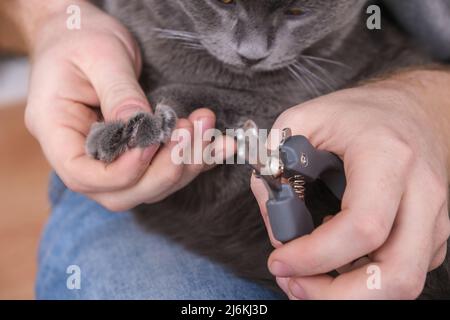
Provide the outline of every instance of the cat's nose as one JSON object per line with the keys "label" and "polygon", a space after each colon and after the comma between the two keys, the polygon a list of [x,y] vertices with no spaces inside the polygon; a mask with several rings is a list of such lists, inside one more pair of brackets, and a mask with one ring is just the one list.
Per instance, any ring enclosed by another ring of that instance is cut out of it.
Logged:
{"label": "cat's nose", "polygon": [[242,44],[239,48],[237,53],[238,53],[241,59],[246,65],[251,66],[258,64],[269,56],[269,52],[268,51],[257,46],[253,46],[245,44],[246,45]]}

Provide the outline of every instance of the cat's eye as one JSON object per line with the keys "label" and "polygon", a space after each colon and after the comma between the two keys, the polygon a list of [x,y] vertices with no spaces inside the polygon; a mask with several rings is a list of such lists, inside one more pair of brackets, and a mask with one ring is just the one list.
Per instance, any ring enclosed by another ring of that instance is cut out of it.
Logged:
{"label": "cat's eye", "polygon": [[287,9],[285,13],[287,14],[285,15],[292,16],[299,16],[303,14],[304,12],[303,10],[297,7],[293,7],[288,9]]}
{"label": "cat's eye", "polygon": [[229,5],[234,4],[235,0],[217,0],[226,5]]}

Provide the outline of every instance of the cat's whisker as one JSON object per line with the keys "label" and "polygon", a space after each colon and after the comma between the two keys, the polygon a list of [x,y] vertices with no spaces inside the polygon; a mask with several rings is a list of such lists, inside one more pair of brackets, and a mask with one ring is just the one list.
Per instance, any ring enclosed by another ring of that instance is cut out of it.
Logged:
{"label": "cat's whisker", "polygon": [[293,66],[288,66],[287,69],[289,73],[290,76],[296,81],[300,82],[303,87],[308,90],[308,87],[304,80],[304,78],[303,80],[292,67]]}
{"label": "cat's whisker", "polygon": [[314,93],[318,96],[322,95],[324,93],[320,91],[317,84],[317,79],[315,79],[311,76],[312,75],[306,71],[310,71],[308,70],[307,70],[298,62],[295,62],[292,66],[299,74],[303,75],[304,79],[314,88]]}
{"label": "cat's whisker", "polygon": [[176,30],[156,28],[153,29],[158,33],[157,37],[161,39],[173,40],[178,42],[184,46],[190,48],[190,49],[203,50],[204,48],[201,43],[200,38],[196,33]]}
{"label": "cat's whisker", "polygon": [[178,36],[171,36],[161,35],[157,38],[162,39],[175,40],[182,41],[186,42],[199,44],[200,42],[197,40],[189,38],[185,38]]}
{"label": "cat's whisker", "polygon": [[294,80],[299,81],[302,86],[306,90],[310,93],[314,94],[315,95],[319,95],[316,88],[315,87],[311,85],[311,83],[306,81],[304,77],[300,74],[298,73],[296,69],[294,69],[292,65],[291,65],[287,67],[290,75],[292,76]]}
{"label": "cat's whisker", "polygon": [[351,69],[351,67],[344,63],[339,61],[321,57],[306,55],[302,54],[301,56],[302,58],[306,58],[312,60],[314,60],[327,63],[336,65],[342,67],[342,68]]}
{"label": "cat's whisker", "polygon": [[302,71],[297,68],[296,69],[294,64],[293,69],[295,70],[300,74],[306,83],[308,83],[308,85],[311,89],[311,93],[315,94],[313,95],[316,96],[320,96],[321,94],[317,87],[317,85],[312,81],[308,75],[303,73]]}
{"label": "cat's whisker", "polygon": [[303,58],[304,61],[313,68],[317,70],[326,78],[332,83],[333,83],[335,88],[336,86],[337,88],[338,84],[337,80],[333,77],[331,73],[321,66],[313,61],[308,59],[309,58]]}
{"label": "cat's whisker", "polygon": [[159,33],[159,34],[167,36],[171,36],[183,38],[188,38],[192,39],[199,40],[199,38],[198,34],[191,32],[183,31],[168,29],[154,28],[153,30]]}
{"label": "cat's whisker", "polygon": [[310,76],[311,80],[315,80],[321,83],[330,90],[333,91],[335,90],[333,86],[325,80],[320,77],[313,72],[304,65],[301,64],[301,63],[297,63],[293,65],[301,71]]}
{"label": "cat's whisker", "polygon": [[190,44],[186,43],[182,43],[181,45],[186,48],[196,50],[204,50],[204,47],[200,45]]}

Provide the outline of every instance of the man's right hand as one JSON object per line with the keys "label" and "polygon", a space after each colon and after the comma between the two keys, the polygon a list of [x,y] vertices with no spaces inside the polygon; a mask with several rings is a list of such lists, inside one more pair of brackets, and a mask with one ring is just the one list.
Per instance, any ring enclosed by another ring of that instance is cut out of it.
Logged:
{"label": "man's right hand", "polygon": [[[25,117],[27,128],[36,137],[52,167],[70,189],[87,195],[112,211],[125,211],[139,204],[156,202],[185,186],[207,167],[202,165],[176,165],[171,160],[171,151],[175,143],[128,151],[112,164],[106,165],[87,156],[85,150],[85,140],[91,126],[97,119],[95,108],[99,106],[106,121],[125,120],[138,112],[151,112],[151,108],[138,82],[142,62],[139,49],[128,31],[116,20],[86,1],[70,1],[52,0],[43,5],[35,0],[26,0],[23,5],[35,17],[24,27],[32,60],[32,70],[29,96]],[[199,109],[192,113],[188,119],[180,119],[176,127],[193,131],[193,121],[201,121],[203,130],[215,127],[215,115],[207,109]],[[69,5],[77,5],[81,10],[81,29],[71,30],[66,27],[66,21],[69,16],[66,12]]]}

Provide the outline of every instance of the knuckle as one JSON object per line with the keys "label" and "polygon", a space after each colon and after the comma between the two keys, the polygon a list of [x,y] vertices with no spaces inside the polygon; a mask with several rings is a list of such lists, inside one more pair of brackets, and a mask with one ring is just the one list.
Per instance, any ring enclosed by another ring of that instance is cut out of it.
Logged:
{"label": "knuckle", "polygon": [[134,82],[131,82],[129,78],[120,80],[116,79],[112,82],[107,85],[104,90],[104,104],[112,106],[115,110],[111,110],[114,111],[119,112],[121,107],[128,104],[130,101],[145,100],[141,97],[141,93]]}
{"label": "knuckle", "polygon": [[380,247],[385,241],[387,237],[389,232],[389,228],[383,222],[381,218],[375,218],[378,216],[376,212],[369,214],[374,218],[362,217],[354,219],[353,225],[353,229],[355,236],[363,245],[367,251],[371,251],[376,249]]}
{"label": "knuckle", "polygon": [[415,157],[415,151],[411,144],[398,132],[394,129],[390,127],[386,126],[380,126],[370,130],[369,134],[373,137],[375,137],[378,143],[385,149],[390,153],[394,154],[397,161],[404,165],[413,164]]}
{"label": "knuckle", "polygon": [[386,141],[386,143],[388,143],[390,148],[396,153],[397,157],[398,160],[402,163],[406,165],[413,163],[415,158],[415,152],[412,146],[400,137],[397,133],[392,133],[389,137],[385,137]]}
{"label": "knuckle", "polygon": [[282,129],[288,127],[292,124],[293,120],[298,118],[302,116],[303,114],[303,108],[296,106],[281,113],[277,119],[276,120],[273,126],[274,129]]}
{"label": "knuckle", "polygon": [[124,80],[117,80],[117,79],[113,81],[115,82],[110,83],[105,92],[108,96],[117,96],[122,98],[127,95],[130,91],[134,91],[136,90],[135,86],[128,81]]}

